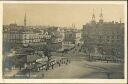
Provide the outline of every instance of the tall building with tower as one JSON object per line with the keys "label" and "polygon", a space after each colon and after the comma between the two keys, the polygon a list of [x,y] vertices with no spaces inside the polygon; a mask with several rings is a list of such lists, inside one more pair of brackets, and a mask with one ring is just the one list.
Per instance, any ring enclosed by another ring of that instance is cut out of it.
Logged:
{"label": "tall building with tower", "polygon": [[92,21],[93,22],[95,22],[95,18],[94,9],[93,10]]}
{"label": "tall building with tower", "polygon": [[101,8],[101,12],[99,16],[99,23],[103,23],[103,17],[102,10]]}
{"label": "tall building with tower", "polygon": [[103,15],[102,10],[101,8],[101,12],[99,16],[99,20],[97,23],[95,20],[95,15],[93,11],[92,20],[90,22],[84,25],[83,26],[83,30],[82,37],[84,41],[83,47],[83,51],[87,54],[90,54],[91,52],[91,55],[100,56],[98,55],[103,56],[109,56],[113,57],[111,56],[122,58],[124,57],[124,23],[120,22],[122,21],[117,22],[111,21],[113,22],[105,22],[103,18]]}
{"label": "tall building with tower", "polygon": [[27,23],[26,14],[25,12],[24,21],[24,25],[26,28],[26,21]]}

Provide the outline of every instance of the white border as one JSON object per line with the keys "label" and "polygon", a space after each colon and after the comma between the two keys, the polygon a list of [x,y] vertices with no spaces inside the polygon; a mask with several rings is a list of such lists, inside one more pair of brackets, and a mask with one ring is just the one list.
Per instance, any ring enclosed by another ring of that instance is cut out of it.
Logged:
{"label": "white border", "polygon": [[[17,3],[32,4],[121,4],[125,6],[124,10],[125,18],[125,70],[124,68],[125,74],[125,79],[26,79],[28,80],[24,79],[2,79],[2,75],[1,71],[2,73],[1,69],[2,71],[2,66],[0,66],[0,82],[9,83],[127,83],[127,1],[1,1],[0,4],[0,13],[2,12],[2,14],[0,14],[0,33],[1,31],[0,36],[1,39],[2,37],[2,29],[3,13],[3,3]],[[0,65],[2,65],[2,40],[0,40],[0,53],[1,51],[0,56]]]}
{"label": "white border", "polygon": [[3,5],[0,1],[0,82],[2,81],[1,77],[2,79],[2,33],[3,25],[2,27],[3,21]]}
{"label": "white border", "polygon": [[18,3],[31,4],[126,4],[126,1],[1,1],[4,3]]}

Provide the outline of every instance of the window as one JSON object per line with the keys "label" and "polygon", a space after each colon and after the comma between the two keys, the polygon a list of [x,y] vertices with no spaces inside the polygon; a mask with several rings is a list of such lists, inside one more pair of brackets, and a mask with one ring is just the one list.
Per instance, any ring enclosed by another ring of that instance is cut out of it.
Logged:
{"label": "window", "polygon": [[109,38],[109,36],[106,37]]}

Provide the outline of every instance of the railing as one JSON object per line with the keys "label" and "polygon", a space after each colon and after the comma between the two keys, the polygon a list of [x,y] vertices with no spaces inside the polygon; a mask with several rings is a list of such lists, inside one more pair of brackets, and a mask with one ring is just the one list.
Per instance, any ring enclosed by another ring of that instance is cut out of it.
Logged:
{"label": "railing", "polygon": [[53,60],[49,61],[48,65],[46,61],[44,64],[38,63],[36,63],[32,66],[31,64],[31,68],[27,68],[32,71],[39,72],[41,70],[46,70],[47,72],[47,67],[49,67],[48,70],[49,68],[54,69],[54,67],[55,65],[60,67],[62,64],[68,65],[66,64],[70,63],[70,60],[67,58],[62,58],[59,60]]}
{"label": "railing", "polygon": [[91,56],[93,55],[89,56],[88,54],[89,59],[87,60],[94,61],[106,61],[108,64],[108,62],[121,63],[123,62],[123,59],[118,59],[120,58],[113,56],[115,57],[111,56],[113,57],[107,56]]}

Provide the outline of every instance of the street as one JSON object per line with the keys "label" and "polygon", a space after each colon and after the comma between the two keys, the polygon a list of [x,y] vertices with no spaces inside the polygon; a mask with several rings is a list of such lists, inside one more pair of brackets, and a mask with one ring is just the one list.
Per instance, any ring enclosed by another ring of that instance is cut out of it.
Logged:
{"label": "street", "polygon": [[60,66],[62,67],[57,67],[53,69],[51,69],[45,72],[41,71],[37,73],[36,72],[37,77],[41,77],[42,73],[43,74],[43,78],[54,79],[58,79],[65,78],[63,79],[72,78],[88,78],[86,79],[90,78],[93,79],[91,78],[100,79],[109,79],[107,78],[116,79],[123,78],[123,73],[122,75],[123,71],[122,73],[123,69],[122,71],[123,68],[121,64],[112,63],[108,63],[94,62],[90,62],[92,63],[85,61],[72,61],[70,64],[66,65],[64,64]]}

